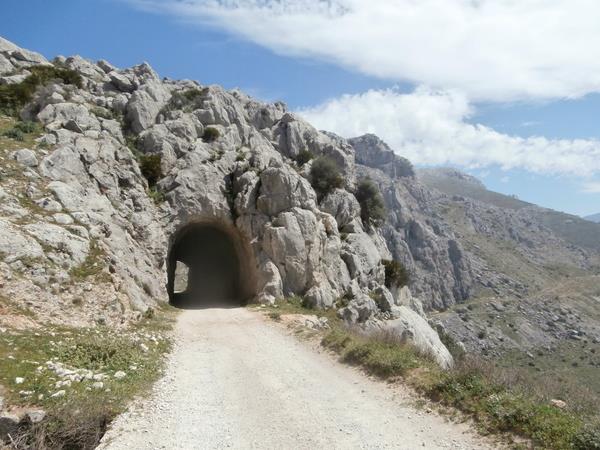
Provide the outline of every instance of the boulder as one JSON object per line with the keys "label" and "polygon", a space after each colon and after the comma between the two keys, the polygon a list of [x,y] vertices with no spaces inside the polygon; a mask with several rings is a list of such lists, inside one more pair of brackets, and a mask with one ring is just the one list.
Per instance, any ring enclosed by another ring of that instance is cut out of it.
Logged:
{"label": "boulder", "polygon": [[37,156],[32,150],[28,149],[21,149],[14,152],[12,156],[15,160],[21,164],[26,167],[36,167],[38,164]]}
{"label": "boulder", "polygon": [[86,258],[89,251],[89,241],[71,233],[63,227],[54,224],[39,222],[41,223],[30,224],[24,225],[23,228],[26,232],[34,237],[43,244],[61,253],[65,253],[69,255],[67,263],[71,266],[75,266],[83,263]]}
{"label": "boulder", "polygon": [[425,354],[430,356],[444,369],[450,368],[453,364],[453,357],[445,346],[441,341],[436,331],[430,326],[428,322],[412,310],[405,306],[396,306],[392,308],[393,320],[387,321],[382,324],[382,329],[414,345],[417,349]]}
{"label": "boulder", "polygon": [[4,258],[5,262],[10,262],[24,258],[40,258],[44,256],[43,250],[37,241],[23,233],[15,226],[6,220],[0,218],[0,258]]}
{"label": "boulder", "polygon": [[342,189],[336,189],[324,197],[319,206],[321,210],[330,214],[335,218],[339,229],[345,232],[344,228],[351,224],[355,220],[360,220],[361,209],[358,202],[353,194]]}
{"label": "boulder", "polygon": [[126,117],[130,124],[132,129],[135,133],[139,133],[156,123],[156,119],[160,111],[167,103],[171,96],[168,90],[158,81],[149,81],[133,93],[127,105],[127,110]]}

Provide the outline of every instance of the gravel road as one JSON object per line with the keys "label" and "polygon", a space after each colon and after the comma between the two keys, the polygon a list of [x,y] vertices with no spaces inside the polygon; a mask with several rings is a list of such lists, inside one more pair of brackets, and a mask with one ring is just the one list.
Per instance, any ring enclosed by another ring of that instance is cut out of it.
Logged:
{"label": "gravel road", "polygon": [[261,314],[242,308],[232,309],[210,309],[185,311],[180,315],[176,329],[176,346],[169,358],[166,374],[156,385],[152,395],[136,404],[126,413],[118,418],[104,438],[100,448],[105,450],[180,449],[385,449],[488,449],[492,447],[474,434],[467,425],[451,423],[434,413],[428,413],[413,406],[415,400],[403,388],[370,379],[359,371],[336,362],[330,355],[316,350],[294,337],[283,327],[271,322]]}

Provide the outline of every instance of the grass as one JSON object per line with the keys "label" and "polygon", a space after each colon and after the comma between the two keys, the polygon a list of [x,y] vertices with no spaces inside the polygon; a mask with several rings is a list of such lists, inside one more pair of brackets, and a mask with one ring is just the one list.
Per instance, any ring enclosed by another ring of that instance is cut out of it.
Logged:
{"label": "grass", "polygon": [[321,343],[325,347],[339,354],[342,361],[353,365],[362,366],[368,373],[384,378],[406,375],[407,371],[421,367],[429,367],[433,364],[410,345],[402,345],[390,335],[380,334],[377,338],[364,336],[340,327],[336,327],[326,334]]}
{"label": "grass", "polygon": [[[67,328],[49,328],[21,331],[10,331],[0,334],[0,384],[6,388],[6,399],[9,404],[43,408],[47,413],[47,418],[40,424],[28,430],[16,439],[22,448],[62,449],[67,448],[94,448],[103,434],[108,423],[117,415],[124,411],[132,399],[147,392],[162,371],[164,355],[171,349],[171,343],[167,333],[171,328],[174,314],[171,310],[163,309],[152,318],[147,318],[125,330],[118,330],[102,327],[85,329]],[[95,374],[105,374],[102,389],[92,388],[93,380],[73,381],[70,386],[57,387],[56,383],[62,379],[48,367],[47,361],[60,362],[65,368],[91,371]],[[113,377],[117,371],[125,371],[126,377],[119,379]],[[58,390],[65,390],[66,394],[60,397],[51,397]],[[19,385],[15,381],[18,376],[25,379]]]}
{"label": "grass", "polygon": [[33,122],[23,122],[11,117],[0,115],[0,150],[11,151],[23,148],[28,148],[35,149],[38,145],[34,140],[41,135],[42,130],[40,125]]}
{"label": "grass", "polygon": [[[338,319],[330,321],[331,329],[322,336],[321,345],[339,355],[341,362],[361,367],[368,373],[384,379],[394,380],[401,377],[404,382],[428,399],[462,412],[476,421],[480,430],[486,434],[496,434],[528,440],[536,448],[563,450],[589,450],[600,449],[600,427],[596,411],[577,409],[574,404],[562,409],[550,404],[548,395],[544,391],[543,384],[550,384],[548,380],[534,380],[523,375],[522,371],[501,367],[473,358],[465,357],[459,358],[452,370],[444,371],[433,363],[431,359],[397,337],[386,333],[366,335],[354,328],[349,328]],[[283,314],[299,314],[336,315],[333,311],[314,311],[306,308],[301,298],[295,297],[277,303],[274,307],[266,307],[267,314],[274,320],[280,321]]]}
{"label": "grass", "polygon": [[18,315],[23,317],[34,318],[35,316],[35,312],[15,302],[0,294],[0,315],[3,315],[7,313]]}
{"label": "grass", "polygon": [[106,266],[104,259],[106,255],[103,249],[99,245],[97,241],[92,240],[90,246],[90,250],[84,262],[70,270],[70,275],[74,281],[81,281],[93,277],[99,282],[110,281],[110,275],[106,272],[104,270]]}
{"label": "grass", "polygon": [[148,189],[148,195],[153,201],[156,205],[160,205],[162,203],[166,200],[164,193],[157,189],[156,186],[153,186]]}

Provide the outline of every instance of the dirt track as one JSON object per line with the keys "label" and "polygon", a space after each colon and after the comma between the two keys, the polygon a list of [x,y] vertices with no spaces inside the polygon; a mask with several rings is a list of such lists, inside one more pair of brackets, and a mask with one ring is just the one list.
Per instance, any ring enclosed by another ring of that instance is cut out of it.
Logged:
{"label": "dirt track", "polygon": [[176,330],[178,343],[169,359],[166,376],[158,382],[151,397],[139,403],[117,420],[104,439],[100,449],[213,449],[220,448],[257,449],[378,449],[383,448],[406,449],[471,449],[490,448],[465,425],[450,423],[435,414],[420,410],[413,406],[414,400],[401,388],[370,379],[356,370],[339,364],[328,355],[317,352],[256,312],[240,309],[211,309],[187,311],[180,315]]}

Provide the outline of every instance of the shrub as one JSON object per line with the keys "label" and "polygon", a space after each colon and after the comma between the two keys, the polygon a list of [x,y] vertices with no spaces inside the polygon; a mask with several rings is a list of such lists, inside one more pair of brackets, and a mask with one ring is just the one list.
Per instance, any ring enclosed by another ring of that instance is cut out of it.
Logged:
{"label": "shrub", "polygon": [[396,287],[402,287],[408,284],[409,280],[409,275],[406,269],[402,264],[395,260],[382,260],[385,270],[385,284],[387,288]]}
{"label": "shrub", "polygon": [[575,450],[600,450],[600,423],[595,425],[591,425],[585,426],[574,436],[573,441],[573,446]]}
{"label": "shrub", "polygon": [[95,107],[91,109],[91,112],[98,117],[101,118],[110,120],[115,118],[114,112],[105,108],[99,107]]}
{"label": "shrub", "polygon": [[374,182],[367,178],[360,181],[356,190],[355,196],[361,207],[361,218],[365,224],[373,223],[374,225],[380,224],[385,221],[386,215],[384,200],[378,188]]}
{"label": "shrub", "polygon": [[139,160],[140,164],[140,168],[143,175],[147,180],[150,187],[154,187],[163,175],[162,173],[161,162],[162,159],[160,155],[144,155],[140,156]]}
{"label": "shrub", "polygon": [[14,129],[21,131],[22,133],[29,134],[35,132],[37,129],[37,125],[35,122],[29,121],[23,121],[19,122],[14,125]]}
{"label": "shrub", "polygon": [[32,73],[20,83],[5,85],[0,86],[0,110],[4,113],[10,115],[17,115],[22,108],[32,100],[34,94],[38,87],[42,86],[54,80],[60,80],[65,84],[75,85],[81,89],[83,81],[81,76],[76,72],[72,70],[53,66],[35,66],[27,69]]}
{"label": "shrub", "polygon": [[165,112],[175,110],[191,111],[197,107],[202,98],[208,90],[207,88],[203,89],[191,88],[182,91],[178,91],[173,93],[168,103],[164,109]]}
{"label": "shrub", "polygon": [[24,133],[20,130],[16,128],[11,128],[13,129],[8,130],[3,133],[3,136],[13,139],[17,141],[24,141]]}
{"label": "shrub", "polygon": [[336,163],[330,158],[322,156],[314,160],[310,173],[311,181],[312,186],[317,193],[320,199],[336,188],[341,188],[343,185],[343,179]]}
{"label": "shrub", "polygon": [[219,130],[213,127],[206,127],[204,131],[202,138],[204,142],[208,143],[216,141],[220,136],[220,134]]}
{"label": "shrub", "polygon": [[149,189],[148,194],[155,204],[158,205],[164,202],[165,198],[164,194],[154,186]]}
{"label": "shrub", "polygon": [[305,149],[302,149],[298,154],[296,158],[296,161],[299,167],[301,167],[308,162],[314,158],[314,157],[313,153]]}

